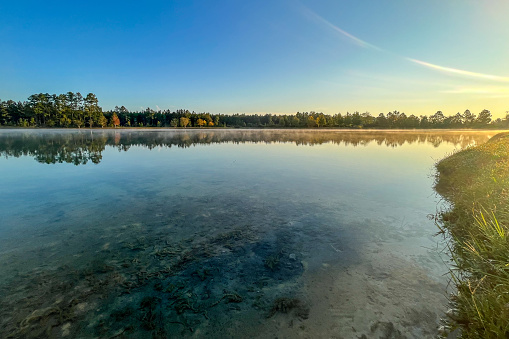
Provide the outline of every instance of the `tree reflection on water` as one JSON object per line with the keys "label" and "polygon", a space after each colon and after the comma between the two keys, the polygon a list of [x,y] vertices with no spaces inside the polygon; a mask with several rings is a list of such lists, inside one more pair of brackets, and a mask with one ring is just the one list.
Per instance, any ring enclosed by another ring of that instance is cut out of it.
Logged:
{"label": "tree reflection on water", "polygon": [[0,135],[0,154],[5,158],[11,157],[32,156],[36,161],[47,164],[66,163],[81,165],[91,162],[97,164],[102,161],[102,153],[107,146],[115,147],[120,151],[126,151],[133,146],[139,146],[151,149],[158,147],[176,147],[185,148],[198,145],[226,143],[291,143],[309,146],[328,144],[354,146],[366,146],[372,143],[389,147],[397,147],[405,144],[426,143],[437,147],[444,143],[451,143],[457,147],[464,148],[470,145],[486,142],[497,131],[388,131],[326,130],[322,131],[310,130],[149,130],[91,130],[87,131],[79,130],[70,131],[40,130],[1,130]]}

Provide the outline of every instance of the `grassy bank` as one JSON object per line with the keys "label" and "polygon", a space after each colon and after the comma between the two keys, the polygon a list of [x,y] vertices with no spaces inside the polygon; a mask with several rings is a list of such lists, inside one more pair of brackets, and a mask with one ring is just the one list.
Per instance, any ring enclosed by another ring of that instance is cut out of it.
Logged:
{"label": "grassy bank", "polygon": [[458,293],[451,299],[454,308],[448,313],[448,330],[452,331],[460,327],[463,338],[509,338],[509,156],[509,132],[496,135],[485,144],[470,148],[454,154],[437,163],[437,178],[436,191],[453,204],[451,209],[441,214],[441,231],[450,237],[449,248],[453,263],[452,277]]}

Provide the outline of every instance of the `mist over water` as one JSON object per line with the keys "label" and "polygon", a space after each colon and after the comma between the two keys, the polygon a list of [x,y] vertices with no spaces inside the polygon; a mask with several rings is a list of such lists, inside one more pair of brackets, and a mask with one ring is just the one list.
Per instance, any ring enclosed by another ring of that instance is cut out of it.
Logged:
{"label": "mist over water", "polygon": [[8,337],[247,337],[371,337],[404,335],[410,338],[432,337],[447,306],[447,268],[440,254],[442,244],[432,220],[427,217],[441,207],[439,199],[433,192],[433,163],[455,150],[486,141],[497,132],[455,131],[390,131],[214,130],[16,130],[0,130],[0,213],[2,220],[0,227],[0,337]]}

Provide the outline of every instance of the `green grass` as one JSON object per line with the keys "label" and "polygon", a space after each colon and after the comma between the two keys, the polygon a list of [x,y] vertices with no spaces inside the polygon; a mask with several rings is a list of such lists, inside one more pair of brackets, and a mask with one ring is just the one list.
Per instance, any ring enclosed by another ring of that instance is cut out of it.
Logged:
{"label": "green grass", "polygon": [[452,208],[441,214],[440,230],[450,239],[448,245],[453,263],[452,276],[457,292],[451,299],[453,310],[447,320],[447,328],[451,331],[459,327],[463,338],[509,338],[509,198],[509,133],[500,133],[485,144],[473,147],[454,154],[437,163],[437,182],[435,188],[442,196],[452,203]]}

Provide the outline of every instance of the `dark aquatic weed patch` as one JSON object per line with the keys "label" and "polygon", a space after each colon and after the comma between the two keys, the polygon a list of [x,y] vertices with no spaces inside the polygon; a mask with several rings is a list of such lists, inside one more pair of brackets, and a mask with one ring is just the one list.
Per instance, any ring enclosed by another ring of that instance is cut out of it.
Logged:
{"label": "dark aquatic weed patch", "polygon": [[[10,265],[3,264],[9,271],[0,283],[0,318],[0,338],[116,337],[183,337],[204,336],[214,338],[243,335],[248,327],[252,334],[265,322],[275,300],[282,296],[294,296],[301,286],[301,278],[312,251],[320,252],[320,260],[338,259],[338,254],[330,248],[329,243],[342,244],[348,238],[330,213],[301,213],[302,208],[290,200],[278,209],[266,209],[254,200],[233,204],[230,197],[217,196],[204,199],[194,197],[175,203],[164,222],[160,217],[140,222],[136,219],[124,218],[111,224],[106,223],[95,228],[71,227],[61,234],[62,239],[77,238],[84,246],[68,246],[55,240],[40,248],[29,246],[19,248],[19,254],[26,249],[30,255],[20,254],[13,255]],[[209,206],[213,200],[212,215],[196,215],[195,211]],[[42,237],[37,234],[32,237],[43,243],[56,238],[54,232]],[[340,256],[346,266],[354,256],[352,250]],[[165,206],[143,206],[138,209],[152,208],[158,211]],[[266,265],[273,258],[277,258],[277,264],[271,268]],[[288,318],[297,314],[295,307],[289,313]],[[296,315],[301,321],[307,317]],[[231,208],[214,208],[221,205]]]}
{"label": "dark aquatic weed patch", "polygon": [[444,334],[459,328],[464,338],[509,338],[509,225],[509,133],[500,133],[484,144],[476,146],[449,156],[437,164],[437,179],[436,190],[454,206],[441,214],[439,226],[442,233],[450,236],[449,249],[453,263],[452,276],[457,292],[451,298],[452,309],[447,313],[448,318],[443,329]]}
{"label": "dark aquatic weed patch", "polygon": [[272,271],[276,271],[279,266],[281,254],[279,253],[275,253],[277,254],[272,254],[267,257],[264,261],[264,265],[269,269]]}
{"label": "dark aquatic weed patch", "polygon": [[296,298],[282,297],[275,299],[270,310],[266,318],[270,318],[278,313],[282,313],[286,314],[295,311],[295,316],[301,319],[307,319],[309,315],[309,309],[304,302]]}
{"label": "dark aquatic weed patch", "polygon": [[[175,242],[159,234],[129,232],[115,245],[110,245],[107,250],[98,252],[93,260],[79,269],[72,269],[65,266],[55,270],[36,271],[23,277],[24,283],[17,281],[6,289],[27,296],[23,299],[13,294],[0,302],[4,314],[8,310],[16,310],[2,325],[1,331],[7,338],[26,338],[71,336],[94,337],[149,336],[158,337],[189,336],[204,324],[220,327],[231,317],[231,312],[256,312],[263,320],[275,295],[281,291],[280,284],[294,284],[303,271],[302,265],[294,253],[299,249],[299,242],[293,235],[295,230],[281,229],[267,234],[256,232],[247,226],[229,231],[209,235],[199,234]],[[298,305],[284,302],[274,308],[275,312],[283,312]],[[273,260],[275,252],[277,256],[277,263],[267,268],[267,261]]]}

